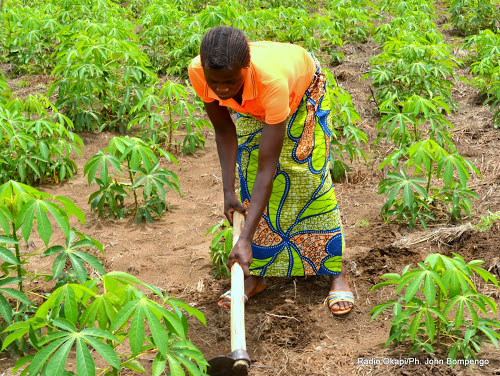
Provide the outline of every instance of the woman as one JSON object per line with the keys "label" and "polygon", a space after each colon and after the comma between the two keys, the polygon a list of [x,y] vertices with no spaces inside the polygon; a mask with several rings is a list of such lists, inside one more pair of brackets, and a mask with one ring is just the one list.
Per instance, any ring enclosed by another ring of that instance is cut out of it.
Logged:
{"label": "woman", "polygon": [[[202,41],[199,55],[189,65],[189,77],[196,92],[204,102],[208,116],[214,127],[217,147],[222,171],[224,198],[224,213],[231,224],[234,210],[246,213],[246,221],[240,236],[229,257],[228,266],[235,262],[240,262],[245,274],[245,300],[266,288],[265,276],[287,276],[330,275],[330,290],[328,301],[331,312],[338,317],[352,311],[354,298],[341,267],[341,258],[344,247],[344,238],[329,168],[329,153],[331,129],[330,106],[325,76],[322,72],[316,59],[301,47],[289,44],[270,42],[248,43],[243,33],[238,29],[227,27],[217,27],[208,31]],[[219,298],[219,306],[230,307],[230,290]],[[235,192],[235,167],[236,163],[239,177],[241,204]],[[234,123],[227,108],[235,110],[238,114]]]}

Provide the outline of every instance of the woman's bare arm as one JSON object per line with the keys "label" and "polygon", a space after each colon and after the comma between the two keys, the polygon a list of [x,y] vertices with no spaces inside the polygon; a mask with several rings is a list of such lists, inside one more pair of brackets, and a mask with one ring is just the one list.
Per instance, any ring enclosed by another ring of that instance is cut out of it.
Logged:
{"label": "woman's bare arm", "polygon": [[256,177],[253,187],[251,198],[251,204],[249,208],[244,227],[241,232],[239,240],[233,248],[228,260],[229,269],[233,263],[238,261],[242,266],[246,278],[249,276],[249,267],[253,259],[251,248],[251,243],[257,227],[263,213],[268,203],[272,191],[274,175],[275,175],[283,143],[286,130],[286,122],[284,121],[278,124],[265,124],[263,128],[259,147],[258,166]]}
{"label": "woman's bare arm", "polygon": [[238,144],[237,143],[236,128],[227,108],[219,105],[217,101],[205,103],[205,107],[210,120],[214,127],[216,143],[221,167],[223,184],[224,198],[224,212],[231,225],[234,209],[244,213],[244,209],[239,201],[235,191],[235,170]]}
{"label": "woman's bare arm", "polygon": [[[239,240],[231,252],[228,262],[229,268],[236,260],[242,265],[246,278],[249,274],[249,266],[252,260],[251,242],[261,217],[268,203],[272,191],[273,181],[282,147],[286,130],[286,121],[276,124],[265,124],[262,130],[259,152],[257,173],[252,192],[251,203]],[[235,170],[237,154],[237,142],[236,129],[227,108],[219,105],[217,101],[205,103],[206,111],[214,127],[217,147],[222,172],[224,196],[224,212],[231,224],[234,210],[245,212],[235,193]]]}

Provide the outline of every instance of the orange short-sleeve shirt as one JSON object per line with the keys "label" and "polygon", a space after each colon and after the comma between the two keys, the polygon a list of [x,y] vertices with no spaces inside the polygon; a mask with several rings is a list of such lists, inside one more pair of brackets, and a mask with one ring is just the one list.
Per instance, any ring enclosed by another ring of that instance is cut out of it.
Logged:
{"label": "orange short-sleeve shirt", "polygon": [[188,69],[190,80],[195,91],[203,101],[208,103],[218,99],[220,106],[228,107],[238,112],[250,115],[261,121],[271,124],[276,124],[283,121],[296,110],[306,90],[309,86],[313,78],[315,70],[315,64],[310,54],[300,46],[290,44],[274,42],[250,42],[250,65],[245,78],[241,106],[234,99],[222,100],[207,86],[199,56],[193,59]]}

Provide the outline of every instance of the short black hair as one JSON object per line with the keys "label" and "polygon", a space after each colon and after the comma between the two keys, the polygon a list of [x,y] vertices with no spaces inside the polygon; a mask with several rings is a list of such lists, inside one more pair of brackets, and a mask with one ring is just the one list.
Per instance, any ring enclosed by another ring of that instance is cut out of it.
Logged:
{"label": "short black hair", "polygon": [[202,65],[204,69],[224,70],[230,70],[234,68],[245,68],[249,66],[250,60],[250,48],[247,40],[244,34],[241,30],[231,27],[223,26],[219,26],[209,30],[203,37],[200,48],[200,56]]}

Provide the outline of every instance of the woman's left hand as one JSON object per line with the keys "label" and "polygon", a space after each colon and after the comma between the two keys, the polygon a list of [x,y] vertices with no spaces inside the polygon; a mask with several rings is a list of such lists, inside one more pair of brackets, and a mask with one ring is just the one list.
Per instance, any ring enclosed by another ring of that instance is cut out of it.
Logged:
{"label": "woman's left hand", "polygon": [[241,266],[243,270],[245,279],[250,276],[249,271],[249,267],[253,260],[251,245],[251,241],[240,238],[236,243],[233,248],[229,256],[227,265],[230,270],[234,262],[238,262]]}

